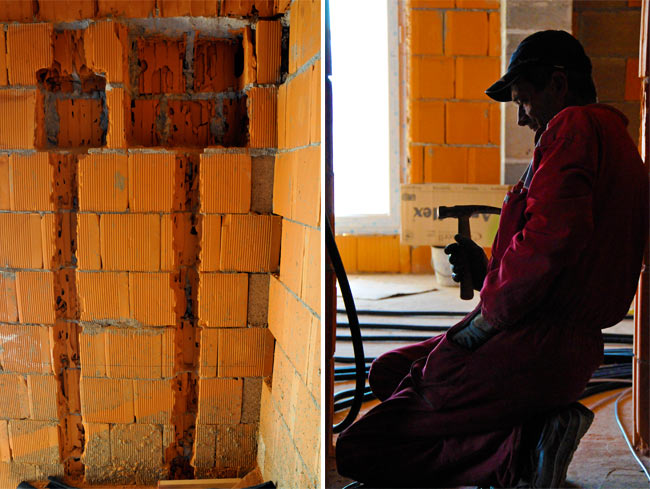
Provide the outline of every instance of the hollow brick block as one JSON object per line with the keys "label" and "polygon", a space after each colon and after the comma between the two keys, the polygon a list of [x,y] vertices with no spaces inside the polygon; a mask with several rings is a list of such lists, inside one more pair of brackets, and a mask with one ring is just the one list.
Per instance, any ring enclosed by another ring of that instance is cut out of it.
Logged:
{"label": "hollow brick block", "polygon": [[485,90],[495,82],[499,78],[500,60],[498,57],[458,57],[456,60],[456,98],[460,99],[481,100],[489,100],[489,97],[485,94]]}
{"label": "hollow brick block", "polygon": [[247,274],[235,273],[224,274],[220,273],[200,273],[198,297],[199,309],[199,323],[208,327],[244,327],[247,323],[247,306],[248,278]]}
{"label": "hollow brick block", "polygon": [[150,271],[157,271],[160,267],[161,220],[160,215],[146,214],[137,214],[125,215],[107,214],[101,216],[100,223],[101,253],[103,269],[107,270]]}
{"label": "hollow brick block", "polygon": [[411,54],[439,55],[443,53],[443,41],[442,12],[438,11],[424,10],[412,10],[410,13],[410,26],[409,30],[410,38]]}
{"label": "hollow brick block", "polygon": [[251,197],[251,156],[244,154],[214,154],[210,155],[202,154],[200,161],[200,179],[201,211],[207,213],[248,213],[250,209]]}
{"label": "hollow brick block", "polygon": [[450,55],[488,55],[488,42],[489,38],[488,29],[488,13],[477,11],[446,11],[445,16],[446,35],[445,38],[445,54]]}
{"label": "hollow brick block", "polygon": [[242,379],[212,378],[203,378],[198,380],[198,413],[197,422],[201,424],[232,424],[239,423],[241,416],[241,403],[242,399],[243,383]]}
{"label": "hollow brick block", "polygon": [[411,56],[410,61],[410,76],[411,98],[417,99],[422,98],[438,98],[443,99],[450,98],[454,98],[455,76],[455,59],[452,57]]}
{"label": "hollow brick block", "polygon": [[129,209],[133,212],[171,212],[173,205],[173,200],[175,189],[175,154],[157,154],[133,153],[128,156],[128,185]]}
{"label": "hollow brick block", "polygon": [[129,280],[127,272],[90,272],[78,271],[76,275],[77,291],[79,297],[80,317],[81,321],[93,321],[109,319],[122,320],[130,318],[129,301]]}
{"label": "hollow brick block", "polygon": [[37,81],[36,72],[43,68],[49,68],[53,60],[53,48],[52,39],[53,25],[48,23],[38,23],[34,24],[9,24],[7,32],[7,55],[8,77],[11,85],[35,86]]}
{"label": "hollow brick block", "polygon": [[220,257],[220,269],[225,271],[272,272],[278,269],[279,262],[282,219],[278,216],[234,215],[226,215],[220,227],[222,231]]}
{"label": "hollow brick block", "polygon": [[442,101],[417,101],[411,100],[410,104],[409,119],[410,134],[412,142],[431,143],[441,143],[445,141],[445,103]]}
{"label": "hollow brick block", "polygon": [[55,311],[56,299],[54,289],[54,273],[47,271],[21,271],[16,273],[16,277],[18,308],[19,317],[21,322],[28,323],[53,324],[56,318]]}
{"label": "hollow brick block", "polygon": [[0,354],[0,364],[4,372],[36,373],[47,374],[52,373],[50,330],[43,326],[33,326],[4,324],[0,336],[0,343],[2,347]]}
{"label": "hollow brick block", "polygon": [[476,102],[448,102],[446,105],[446,142],[453,144],[486,144],[489,139],[489,104]]}
{"label": "hollow brick block", "polygon": [[36,90],[15,90],[12,89],[0,91],[0,149],[33,149],[35,144],[36,116],[36,103],[37,99]]}
{"label": "hollow brick block", "polygon": [[122,212],[127,210],[128,204],[128,172],[127,155],[115,154],[90,154],[78,157],[79,204],[79,209],[83,211],[112,212]]}

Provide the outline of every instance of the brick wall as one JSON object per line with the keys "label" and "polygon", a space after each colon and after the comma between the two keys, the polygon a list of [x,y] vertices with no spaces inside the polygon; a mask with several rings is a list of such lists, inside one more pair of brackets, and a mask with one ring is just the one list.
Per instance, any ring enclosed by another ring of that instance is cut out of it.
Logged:
{"label": "brick wall", "polygon": [[278,91],[278,139],[279,153],[276,159],[274,183],[273,212],[282,216],[280,274],[271,278],[269,297],[269,328],[276,341],[272,383],[263,383],[259,441],[258,462],[265,479],[274,480],[280,487],[300,489],[320,487],[320,222],[320,101],[321,79],[320,38],[320,0],[300,0],[292,3],[289,50],[289,75]]}
{"label": "brick wall", "polygon": [[[307,2],[211,0],[193,2],[170,0],[89,0],[70,2],[0,0],[0,305],[0,384],[6,394],[0,402],[0,487],[14,487],[19,480],[36,480],[53,474],[88,483],[154,483],[158,478],[241,477],[256,464],[263,379],[273,372],[274,336],[279,339],[275,362],[285,376],[292,351],[279,332],[279,304],[309,311],[302,325],[316,337],[319,305],[318,216],[316,204],[289,212],[273,199],[273,173],[278,173],[276,185],[289,185],[298,204],[318,191],[318,149],[285,150],[309,145],[319,133],[316,110],[304,112],[318,89],[318,65],[310,62],[319,45],[298,19],[311,19]],[[293,448],[311,469],[313,450],[303,437],[318,424],[291,431]],[[316,410],[318,370],[300,370]],[[293,251],[298,234],[304,239],[299,272],[279,244]],[[314,122],[307,125],[308,144],[298,122],[313,112]],[[276,320],[269,329],[267,317],[270,291]],[[292,184],[281,177],[287,164],[294,170]],[[278,130],[278,101],[288,123]],[[291,24],[290,58],[284,41]],[[280,85],[286,74],[288,61],[291,81]],[[310,350],[310,367],[318,354]],[[284,389],[279,377],[274,392]],[[190,16],[208,17],[196,23]]]}
{"label": "brick wall", "polygon": [[628,130],[634,141],[639,140],[641,82],[638,76],[639,39],[641,12],[641,2],[632,0],[624,1],[596,1],[574,0],[573,7],[573,33],[581,42],[592,61],[594,79],[598,94],[599,102],[610,104],[624,113],[629,120]]}
{"label": "brick wall", "polygon": [[[410,0],[403,3],[406,9],[407,69],[407,98],[401,102],[407,106],[408,154],[404,183],[465,183],[500,184],[500,107],[483,93],[500,75],[500,60],[501,46],[499,0]],[[357,236],[336,237],[347,272],[432,273],[430,247],[412,247],[400,245],[398,236]]]}

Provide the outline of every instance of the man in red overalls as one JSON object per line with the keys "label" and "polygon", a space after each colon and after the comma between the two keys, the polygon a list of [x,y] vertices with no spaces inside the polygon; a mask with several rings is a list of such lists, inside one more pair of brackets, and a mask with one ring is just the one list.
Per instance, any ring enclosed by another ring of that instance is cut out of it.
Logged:
{"label": "man in red overalls", "polygon": [[524,39],[512,56],[507,73],[485,92],[496,101],[513,101],[519,105],[519,123],[535,131],[536,145],[533,160],[521,181],[506,195],[489,264],[479,246],[465,239],[447,247],[456,274],[469,267],[482,298],[475,310],[443,335],[384,354],[373,363],[368,382],[382,402],[340,435],[337,442],[337,466],[341,474],[364,482],[367,487],[445,487],[474,484],[507,487],[558,487],[563,483],[572,455],[594,414],[576,402],[604,355],[601,330],[622,321],[634,296],[648,231],[648,175],[627,129],[625,116],[612,107],[596,103],[596,92],[591,76],[591,63],[579,42],[564,31],[543,31]]}

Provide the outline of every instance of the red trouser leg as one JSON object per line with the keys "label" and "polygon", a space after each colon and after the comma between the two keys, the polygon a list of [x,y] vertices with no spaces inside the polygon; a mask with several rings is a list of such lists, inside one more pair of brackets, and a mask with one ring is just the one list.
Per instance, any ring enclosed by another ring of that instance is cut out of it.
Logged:
{"label": "red trouser leg", "polygon": [[[447,334],[429,341],[431,351],[427,357],[421,357],[409,367],[409,372],[390,396],[341,434],[337,442],[337,465],[341,474],[376,486],[395,487],[442,487],[465,484],[489,484],[508,487],[516,483],[521,474],[520,458],[529,455],[520,450],[523,424],[553,409],[576,400],[602,358],[602,341],[599,330],[596,334],[578,333],[568,326],[561,328],[538,325],[534,328],[499,333],[473,353],[450,341]],[[393,388],[395,374],[411,353],[417,353],[418,345],[409,351],[384,356],[375,373],[375,385],[383,376],[382,395]],[[385,365],[391,358],[396,362],[392,369]]]}

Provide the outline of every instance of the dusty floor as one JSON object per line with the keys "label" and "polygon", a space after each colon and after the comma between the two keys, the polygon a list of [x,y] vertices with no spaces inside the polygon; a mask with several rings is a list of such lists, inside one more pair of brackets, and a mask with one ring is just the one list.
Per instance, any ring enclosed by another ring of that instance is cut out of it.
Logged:
{"label": "dusty floor", "polygon": [[[614,408],[616,397],[611,396],[621,390],[590,397],[582,402],[589,407],[595,406],[595,421],[581,443],[569,469],[567,487],[577,487],[587,489],[625,489],[648,488],[648,481],[626,445],[616,421]],[[478,296],[471,301],[459,300],[459,288],[438,287],[433,276],[366,275],[350,277],[357,310],[422,311],[440,310],[455,311],[470,311],[478,301]],[[454,324],[458,318],[365,316],[360,316],[360,323],[444,325]],[[339,489],[351,481],[338,475],[333,465],[333,459],[327,456],[325,489]],[[364,342],[365,357],[375,357],[383,352],[408,343],[401,341],[388,342]],[[621,421],[628,434],[632,427],[632,408],[631,395],[619,402]],[[375,335],[404,335],[421,336],[427,333],[386,330],[371,330],[361,331],[364,337]],[[605,332],[633,334],[633,321],[627,320]],[[346,341],[337,341],[336,356],[352,356],[352,345]],[[437,290],[396,297],[378,299],[394,290],[404,292],[425,291],[433,288]],[[336,382],[335,391],[353,388],[353,382]],[[338,335],[349,336],[348,326],[338,326]],[[335,422],[340,421],[346,415],[344,411],[335,414]],[[377,401],[364,403],[363,412],[369,410]],[[339,323],[348,323],[345,314],[338,314]],[[644,458],[646,466],[650,466],[650,459]],[[611,345],[621,348],[629,345]]]}

